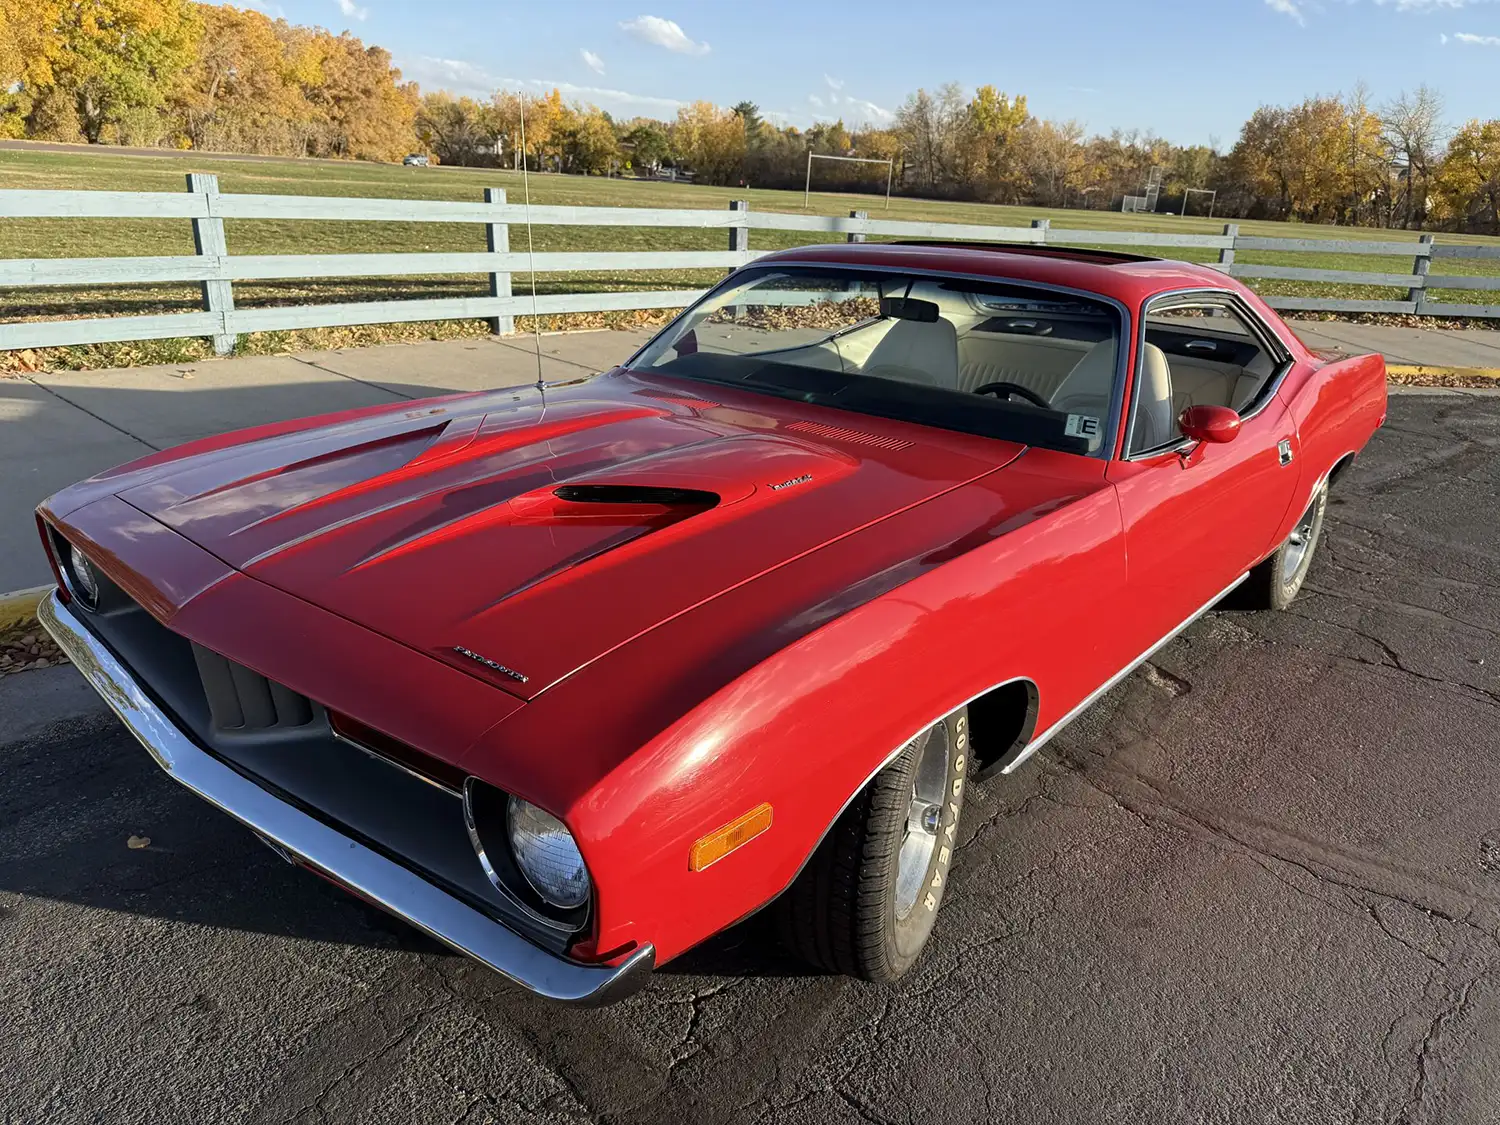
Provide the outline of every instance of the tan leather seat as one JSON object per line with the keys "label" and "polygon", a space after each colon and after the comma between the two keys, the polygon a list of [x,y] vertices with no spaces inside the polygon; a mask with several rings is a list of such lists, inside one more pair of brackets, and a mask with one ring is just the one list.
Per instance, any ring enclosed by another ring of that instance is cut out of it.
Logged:
{"label": "tan leather seat", "polygon": [[1131,452],[1147,450],[1169,443],[1179,436],[1178,412],[1174,400],[1173,374],[1164,352],[1158,346],[1144,343],[1138,385],[1135,392],[1135,410]]}
{"label": "tan leather seat", "polygon": [[1116,370],[1116,340],[1110,339],[1094,345],[1072,369],[1057,387],[1051,398],[1053,409],[1103,414],[1103,410],[1094,411],[1093,407],[1102,406],[1107,410]]}
{"label": "tan leather seat", "polygon": [[[1168,442],[1179,433],[1173,397],[1172,375],[1165,354],[1159,347],[1146,342],[1142,350],[1139,381],[1136,393],[1134,442],[1131,451],[1148,449]],[[1114,340],[1096,344],[1064,381],[1052,399],[1052,409],[1086,415],[1101,420],[1101,431],[1109,413],[1116,366]],[[1091,445],[1091,452],[1099,447],[1097,438]]]}
{"label": "tan leather seat", "polygon": [[959,342],[960,372],[958,389],[971,392],[980,386],[994,382],[1010,382],[1027,388],[1050,400],[1063,380],[1089,350],[1085,342],[988,332],[969,332]]}
{"label": "tan leather seat", "polygon": [[1098,420],[1097,432],[1101,435],[1091,439],[1090,452],[1097,451],[1109,413],[1112,389],[1116,370],[1116,341],[1110,339],[1094,345],[1062,381],[1049,401],[1054,410],[1086,416]]}
{"label": "tan leather seat", "polygon": [[959,371],[958,346],[956,329],[950,321],[941,318],[931,322],[897,320],[873,350],[863,367],[864,375],[954,389],[958,387]]}
{"label": "tan leather seat", "polygon": [[1193,361],[1174,355],[1169,361],[1173,391],[1179,409],[1197,405],[1211,405],[1230,406],[1236,385],[1244,370],[1235,365]]}

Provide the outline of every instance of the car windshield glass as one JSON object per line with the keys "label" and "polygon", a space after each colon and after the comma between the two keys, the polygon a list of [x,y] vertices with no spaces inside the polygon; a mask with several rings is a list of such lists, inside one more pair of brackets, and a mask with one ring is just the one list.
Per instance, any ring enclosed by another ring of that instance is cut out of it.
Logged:
{"label": "car windshield glass", "polygon": [[628,365],[632,369],[721,384],[822,405],[1088,455],[1101,455],[1113,398],[1121,325],[1117,310],[1106,302],[1002,281],[986,282],[919,273],[886,273],[831,267],[771,267],[743,271],[701,300],[648,344]]}

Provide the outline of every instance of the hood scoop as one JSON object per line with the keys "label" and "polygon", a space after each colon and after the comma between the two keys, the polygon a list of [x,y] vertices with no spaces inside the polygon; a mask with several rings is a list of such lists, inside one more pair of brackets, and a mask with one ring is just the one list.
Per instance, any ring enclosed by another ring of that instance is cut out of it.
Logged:
{"label": "hood scoop", "polygon": [[582,484],[561,486],[553,491],[553,495],[566,503],[612,506],[692,507],[707,508],[716,505],[720,498],[716,493],[696,489],[612,484]]}

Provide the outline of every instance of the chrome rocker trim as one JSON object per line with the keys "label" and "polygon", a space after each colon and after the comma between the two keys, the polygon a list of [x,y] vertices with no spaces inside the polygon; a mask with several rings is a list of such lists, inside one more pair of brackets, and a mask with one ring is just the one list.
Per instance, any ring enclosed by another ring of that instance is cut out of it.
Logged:
{"label": "chrome rocker trim", "polygon": [[619,1000],[641,988],[654,968],[655,950],[648,942],[616,966],[586,965],[570,961],[542,949],[408,869],[294,807],[203,751],[147,696],[128,669],[87,630],[54,590],[38,606],[38,617],[67,656],[157,762],[176,781],[242,823],[283,851],[455,950],[480,961],[517,986],[546,999],[567,1005],[596,1006]]}
{"label": "chrome rocker trim", "polygon": [[1002,770],[1002,774],[1010,774],[1028,760],[1057,734],[1127,676],[1208,612],[1249,577],[1249,571],[1242,574],[1186,619],[1092,692],[1069,712],[1040,734],[1036,735],[1019,756]]}

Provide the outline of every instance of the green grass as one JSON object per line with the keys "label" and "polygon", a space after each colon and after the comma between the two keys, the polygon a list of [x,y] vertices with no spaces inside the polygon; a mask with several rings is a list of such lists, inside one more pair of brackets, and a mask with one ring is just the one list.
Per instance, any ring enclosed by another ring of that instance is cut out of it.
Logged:
{"label": "green grass", "polygon": [[[224,192],[477,201],[485,187],[504,187],[513,203],[523,198],[520,175],[495,169],[425,169],[351,162],[275,161],[0,151],[0,188],[183,191],[186,171],[214,172]],[[485,233],[479,224],[459,224],[229,220],[225,230],[231,252],[246,254],[483,250]],[[1022,207],[896,198],[885,211],[880,197],[815,192],[808,211],[838,216],[859,208],[878,218],[1020,226],[1045,217],[1056,228],[1217,234],[1223,220]],[[92,257],[193,254],[190,223],[184,220],[0,220],[0,257]],[[725,209],[733,199],[749,199],[752,210],[804,213],[802,193],[534,174],[530,179],[531,201],[537,204]],[[483,294],[485,277],[464,276],[237,283],[234,296],[239,307]],[[6,319],[183,311],[198,306],[196,286],[164,285],[6,291]],[[727,243],[724,230],[536,226],[532,232],[536,251],[722,249]],[[482,322],[442,326],[391,326],[242,338],[243,351],[483,332]],[[541,293],[707,286],[719,271],[660,271],[623,274],[540,274],[536,286]],[[47,363],[73,365],[165,361],[204,354],[200,341],[168,341],[52,350]],[[1405,257],[1239,251],[1237,261],[1248,264],[1403,273],[1412,263]],[[1242,220],[1242,235],[1415,241],[1410,232]],[[1248,282],[1264,294],[1401,300],[1405,288],[1263,280]],[[826,240],[826,236],[754,230],[751,248],[770,249]],[[1437,264],[1433,272],[1500,275],[1500,262],[1453,259]],[[1500,299],[1473,291],[1432,291],[1433,300],[1472,302]],[[1168,248],[1162,254],[1197,261],[1215,260],[1215,251]],[[1500,245],[1500,239],[1440,235],[1437,241]],[[512,227],[511,248],[525,249],[525,230]],[[651,319],[630,314],[594,319],[599,323]],[[514,276],[517,293],[529,285],[526,275]]]}

